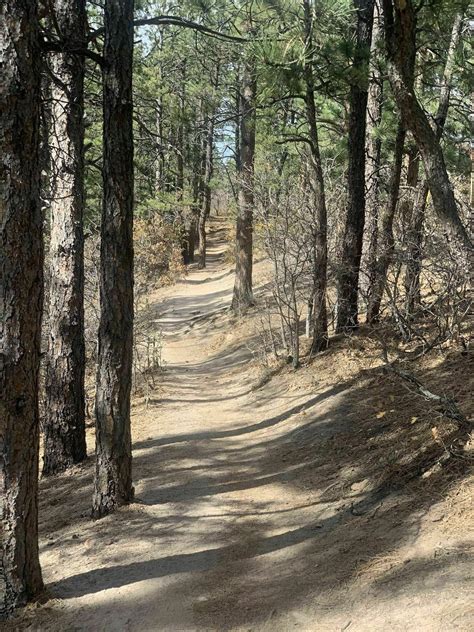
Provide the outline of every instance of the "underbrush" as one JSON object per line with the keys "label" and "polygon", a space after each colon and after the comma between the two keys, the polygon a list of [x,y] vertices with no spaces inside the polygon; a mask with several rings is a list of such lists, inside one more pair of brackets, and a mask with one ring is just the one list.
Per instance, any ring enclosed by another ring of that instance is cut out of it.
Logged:
{"label": "underbrush", "polygon": [[[333,413],[335,418],[344,418],[348,427],[346,432],[338,433],[321,443],[320,437],[313,440],[310,423],[300,432],[297,443],[285,445],[285,457],[291,462],[293,450],[296,459],[311,462],[320,454],[337,463],[343,458],[347,465],[346,492],[351,495],[351,486],[364,482],[364,493],[374,497],[395,491],[403,493],[410,488],[420,486],[422,497],[429,506],[437,499],[451,504],[446,511],[446,528],[457,529],[473,520],[473,511],[469,504],[472,493],[474,450],[473,428],[474,424],[474,358],[470,343],[474,335],[474,319],[470,316],[464,288],[444,302],[438,301],[435,309],[427,308],[434,300],[432,287],[424,286],[421,308],[406,321],[407,328],[399,327],[387,298],[381,321],[373,325],[362,325],[350,335],[331,335],[328,350],[310,356],[310,340],[305,334],[304,321],[298,324],[301,356],[300,367],[295,371],[285,343],[278,307],[272,295],[271,271],[267,265],[264,272],[260,271],[260,289],[257,295],[257,306],[236,326],[247,333],[247,346],[252,353],[257,371],[253,391],[265,388],[290,391],[291,395],[315,393],[344,393],[345,404]],[[301,479],[302,487],[312,487],[311,481]],[[437,292],[441,292],[443,276],[438,278]],[[309,468],[307,478],[313,476]]]}
{"label": "underbrush", "polygon": [[[146,219],[138,218],[134,220],[134,307],[136,315],[147,308],[150,293],[157,288],[173,284],[185,274],[185,267],[182,261],[179,239],[179,232],[175,225],[158,214]],[[86,404],[87,415],[91,415],[95,393],[95,368],[97,360],[97,335],[100,315],[99,304],[100,238],[99,233],[93,233],[85,240],[85,331],[87,375]],[[161,331],[149,327],[143,319],[136,318],[134,324],[133,370],[132,376],[134,393],[147,397],[156,384],[156,373],[161,367]]]}

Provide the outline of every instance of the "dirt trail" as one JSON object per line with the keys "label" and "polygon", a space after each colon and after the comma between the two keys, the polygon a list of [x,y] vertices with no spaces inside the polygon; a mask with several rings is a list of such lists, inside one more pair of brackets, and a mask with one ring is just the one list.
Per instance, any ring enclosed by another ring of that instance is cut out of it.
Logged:
{"label": "dirt trail", "polygon": [[[45,578],[55,599],[30,615],[31,629],[115,631],[285,630],[431,630],[469,629],[472,612],[467,612],[467,554],[462,542],[451,546],[449,561],[433,558],[434,536],[419,536],[424,513],[396,498],[383,500],[364,494],[363,474],[343,456],[340,465],[328,461],[321,447],[349,429],[352,402],[344,386],[315,386],[314,390],[291,390],[278,378],[254,392],[255,374],[248,370],[251,355],[246,342],[233,330],[231,316],[223,310],[230,304],[233,276],[223,261],[224,244],[218,231],[211,235],[207,270],[193,269],[182,283],[150,296],[150,306],[140,317],[164,332],[165,373],[147,408],[142,402],[133,408],[135,503],[96,523],[88,519],[92,474],[92,464],[43,484],[41,555]],[[364,570],[373,560],[380,563],[364,582]],[[352,473],[346,486],[346,471]]]}

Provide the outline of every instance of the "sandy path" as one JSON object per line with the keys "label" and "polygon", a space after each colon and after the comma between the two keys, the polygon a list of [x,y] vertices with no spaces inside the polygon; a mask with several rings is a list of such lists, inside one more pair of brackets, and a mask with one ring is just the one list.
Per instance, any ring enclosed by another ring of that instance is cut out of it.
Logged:
{"label": "sandy path", "polygon": [[[230,304],[233,276],[222,260],[224,245],[216,232],[210,240],[208,269],[191,271],[186,280],[153,296],[144,315],[151,327],[163,328],[165,370],[162,381],[148,404],[135,405],[133,412],[135,503],[96,523],[88,519],[92,474],[91,465],[43,484],[42,531],[47,535],[40,545],[44,574],[55,600],[33,615],[31,629],[111,631],[266,630],[427,630],[468,629],[446,625],[443,600],[432,602],[441,584],[452,600],[447,616],[466,595],[456,593],[456,569],[438,571],[439,585],[430,576],[407,588],[404,575],[391,577],[389,583],[362,584],[354,574],[355,560],[363,559],[370,539],[379,542],[381,552],[391,548],[386,538],[400,541],[396,520],[389,530],[383,521],[374,526],[355,516],[351,505],[339,492],[344,467],[326,462],[324,452],[315,448],[347,428],[346,414],[351,405],[340,387],[290,391],[277,379],[258,391],[251,390],[256,377],[247,368],[251,355],[246,345],[229,328],[230,316],[222,311]],[[401,516],[406,557],[424,546],[418,539],[420,515],[411,510]],[[349,468],[357,480],[356,467]]]}

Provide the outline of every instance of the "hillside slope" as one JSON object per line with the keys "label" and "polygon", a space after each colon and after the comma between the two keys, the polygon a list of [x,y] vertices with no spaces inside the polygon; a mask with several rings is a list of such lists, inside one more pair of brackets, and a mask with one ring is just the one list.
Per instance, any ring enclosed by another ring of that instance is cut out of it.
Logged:
{"label": "hillside slope", "polygon": [[[363,331],[350,341],[337,341],[327,353],[296,373],[285,367],[256,389],[260,374],[250,350],[258,323],[239,322],[228,313],[234,278],[223,257],[226,246],[218,225],[211,235],[208,269],[193,269],[181,283],[154,293],[138,319],[152,330],[163,329],[165,368],[148,398],[136,398],[133,409],[135,503],[96,523],[87,516],[92,492],[93,460],[67,474],[41,482],[41,562],[52,599],[45,605],[25,610],[9,629],[131,631],[250,630],[267,631],[469,630],[474,627],[473,576],[472,453],[467,452],[440,469],[428,470],[434,455],[442,452],[431,429],[442,421],[392,377],[384,375]],[[432,387],[444,388],[449,375],[464,413],[472,415],[472,358],[453,355],[427,365],[424,376]],[[257,277],[265,264],[256,265]]]}

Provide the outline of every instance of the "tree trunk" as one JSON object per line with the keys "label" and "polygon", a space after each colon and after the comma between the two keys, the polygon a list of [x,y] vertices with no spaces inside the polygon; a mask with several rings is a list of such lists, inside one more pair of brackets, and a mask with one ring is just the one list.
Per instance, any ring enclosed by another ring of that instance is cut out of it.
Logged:
{"label": "tree trunk", "polygon": [[158,147],[157,151],[155,171],[155,195],[157,195],[164,189],[163,185],[165,166],[165,162],[163,146],[164,146],[163,135],[163,98],[161,94],[156,101],[156,116],[155,123]]}
{"label": "tree trunk", "polygon": [[350,103],[348,149],[348,199],[337,284],[337,315],[336,332],[349,331],[358,325],[358,297],[359,275],[365,217],[365,152],[366,114],[368,94],[368,72],[366,59],[371,40],[374,0],[354,0],[354,5],[357,10],[356,41],[353,65],[355,77],[350,88]]}
{"label": "tree trunk", "polygon": [[[416,307],[421,302],[420,279],[422,260],[423,228],[429,185],[425,178],[418,186],[415,197],[408,236],[407,261],[405,276],[405,285],[406,295],[405,308],[407,317],[412,316]],[[460,39],[464,14],[464,8],[455,15],[443,76],[437,110],[434,120],[434,129],[437,141],[441,140],[449,108],[450,97],[456,50]]]}
{"label": "tree trunk", "polygon": [[97,459],[93,505],[93,516],[100,517],[112,511],[119,505],[129,502],[133,496],[131,468],[130,392],[131,386],[133,329],[133,193],[132,65],[133,51],[133,0],[106,0],[104,18],[105,31],[103,80],[104,146],[103,180],[104,194],[102,216],[100,290],[101,312],[100,316],[96,403],[96,451]]}
{"label": "tree trunk", "polygon": [[210,213],[211,205],[211,189],[210,184],[213,173],[213,157],[214,135],[214,112],[212,112],[208,119],[206,145],[202,203],[200,211],[198,224],[199,234],[199,268],[206,268],[206,248],[207,244],[206,231],[206,224]]}
{"label": "tree trunk", "polygon": [[0,199],[0,244],[1,310],[0,341],[1,352],[0,373],[0,503],[2,513],[0,563],[0,619],[8,616],[12,610],[38,595],[43,587],[38,555],[38,510],[37,506],[39,442],[38,379],[39,372],[43,274],[42,216],[40,202],[39,132],[40,110],[40,52],[38,34],[37,2],[31,1],[4,0],[0,5]]}
{"label": "tree trunk", "polygon": [[[157,149],[155,163],[155,195],[157,195],[164,190],[165,160],[164,146],[163,129],[163,95],[160,93],[155,103],[156,110],[155,125],[157,144]],[[164,44],[164,37],[163,28],[158,28],[158,36],[157,49],[161,55]],[[160,81],[163,73],[162,63],[160,62],[157,69],[157,73]]]}
{"label": "tree trunk", "polygon": [[[193,200],[192,204],[189,230],[188,237],[188,260],[190,263],[195,261],[195,251],[199,244],[199,238],[198,227],[200,210],[202,203],[202,144],[201,140],[196,140],[196,137],[200,138],[195,128],[194,133],[193,152],[193,169],[192,184]],[[198,127],[198,120],[196,120],[195,126]],[[202,111],[202,102],[199,110]]]}
{"label": "tree trunk", "polygon": [[371,296],[376,278],[378,235],[379,207],[380,203],[379,196],[381,177],[380,171],[381,163],[381,145],[380,126],[382,119],[383,89],[383,75],[380,60],[380,48],[382,41],[381,8],[380,1],[376,0],[374,7],[374,15],[372,39],[370,57],[370,73],[368,97],[366,127],[366,161],[365,168],[366,190],[366,215],[367,219],[366,234],[366,249],[365,258],[366,288],[366,295]]}
{"label": "tree trunk", "polygon": [[240,175],[241,169],[241,141],[240,137],[241,127],[241,115],[242,117],[241,108],[241,73],[240,66],[238,63],[236,70],[235,102],[236,114],[235,118],[234,151],[236,173]]}
{"label": "tree trunk", "polygon": [[210,185],[213,174],[214,162],[213,163],[214,153],[214,130],[215,118],[217,109],[216,94],[219,83],[219,76],[220,68],[218,63],[216,69],[215,77],[212,83],[214,91],[213,98],[213,102],[210,107],[210,113],[208,117],[204,157],[204,173],[202,185],[202,200],[198,222],[199,238],[199,268],[205,268],[206,264],[206,248],[207,244],[206,235],[206,225],[211,209],[211,187]]}
{"label": "tree trunk", "polygon": [[240,97],[241,109],[240,144],[240,183],[238,195],[238,213],[236,223],[236,265],[232,304],[231,306],[234,312],[241,313],[254,304],[252,281],[253,253],[253,218],[254,196],[253,188],[254,180],[255,137],[256,127],[256,77],[253,59],[247,59],[242,72],[242,93]]}
{"label": "tree trunk", "polygon": [[379,319],[381,303],[387,278],[387,274],[393,255],[394,246],[393,225],[398,200],[403,160],[403,152],[406,133],[404,125],[401,121],[398,126],[394,152],[393,167],[391,178],[389,200],[381,219],[381,227],[379,255],[376,266],[374,282],[372,286],[370,295],[368,296],[367,319],[367,323],[374,323]]}
{"label": "tree trunk", "polygon": [[184,200],[184,158],[185,150],[184,141],[185,131],[184,127],[185,119],[185,108],[186,66],[186,59],[181,62],[181,68],[179,104],[179,117],[177,135],[177,167],[176,188],[177,212],[176,216],[177,220],[181,249],[181,256],[185,265],[189,263],[188,254],[188,241],[184,217],[183,198]]}
{"label": "tree trunk", "polygon": [[388,65],[388,74],[393,93],[406,127],[412,134],[418,147],[423,161],[427,183],[431,193],[434,210],[443,221],[449,230],[463,245],[468,252],[472,254],[472,246],[467,232],[460,219],[453,191],[449,180],[442,150],[435,132],[432,128],[426,115],[418,101],[414,89],[414,77],[413,69],[416,46],[416,14],[411,0],[400,2],[392,0],[383,0],[385,35]]}
{"label": "tree trunk", "polygon": [[[45,384],[46,392],[46,412],[44,422],[44,459],[43,474],[57,473],[86,458],[84,373],[85,369],[84,325],[84,251],[83,222],[84,200],[84,140],[83,107],[84,57],[67,53],[57,53],[52,56],[53,81],[52,86],[51,159],[54,168],[52,186],[50,256],[49,334]],[[53,9],[60,36],[81,48],[85,47],[86,21],[85,0],[55,0]]]}
{"label": "tree trunk", "polygon": [[311,352],[316,353],[328,347],[328,333],[326,299],[327,275],[327,216],[324,181],[319,145],[316,111],[314,93],[314,79],[311,56],[313,51],[312,38],[312,19],[309,0],[303,0],[305,32],[305,53],[304,72],[306,89],[305,94],[305,105],[310,143],[310,163],[309,184],[310,188],[314,231],[312,237],[312,292],[310,303],[312,339]]}
{"label": "tree trunk", "polygon": [[420,278],[422,262],[423,248],[423,230],[428,189],[427,180],[423,180],[418,186],[415,191],[410,220],[410,225],[407,237],[407,259],[404,283],[405,287],[405,307],[406,317],[409,318],[413,316],[415,309],[421,302],[421,293]]}

